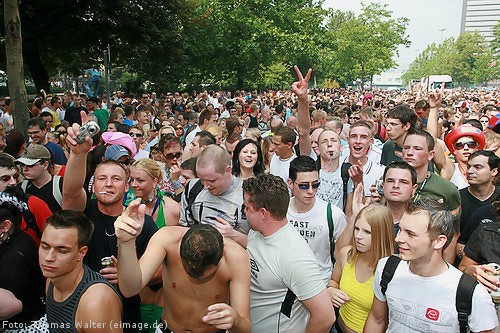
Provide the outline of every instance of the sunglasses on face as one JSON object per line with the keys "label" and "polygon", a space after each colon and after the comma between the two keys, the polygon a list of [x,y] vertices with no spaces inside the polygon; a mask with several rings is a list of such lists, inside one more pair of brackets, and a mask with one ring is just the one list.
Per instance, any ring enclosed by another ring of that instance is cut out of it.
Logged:
{"label": "sunglasses on face", "polygon": [[143,134],[139,133],[130,133],[128,134],[132,137],[139,137],[137,138],[143,137]]}
{"label": "sunglasses on face", "polygon": [[360,117],[349,117],[350,120],[360,120]]}
{"label": "sunglasses on face", "polygon": [[177,152],[175,153],[169,153],[164,156],[168,159],[180,159],[182,155],[182,153],[181,152]]}
{"label": "sunglasses on face", "polygon": [[17,173],[13,175],[6,175],[0,176],[0,181],[5,182],[9,182],[13,177],[16,181],[19,176],[19,174]]}
{"label": "sunglasses on face", "polygon": [[126,158],[126,159],[122,161],[118,161],[118,163],[119,163],[126,166],[130,165],[131,161],[131,159],[130,158]]}
{"label": "sunglasses on face", "polygon": [[462,149],[467,145],[470,149],[474,149],[478,148],[479,145],[478,144],[476,141],[469,141],[465,142],[458,142],[454,144],[454,148],[457,150],[461,150]]}
{"label": "sunglasses on face", "polygon": [[312,189],[318,189],[320,185],[320,184],[319,180],[318,182],[306,183],[297,183],[298,188],[301,190],[309,190],[310,187],[312,187]]}

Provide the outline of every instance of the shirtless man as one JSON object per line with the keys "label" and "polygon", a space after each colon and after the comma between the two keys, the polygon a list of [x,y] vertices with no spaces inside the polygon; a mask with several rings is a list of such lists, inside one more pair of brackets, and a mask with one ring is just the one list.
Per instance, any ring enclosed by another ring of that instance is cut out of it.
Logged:
{"label": "shirtless man", "polygon": [[118,241],[118,277],[121,290],[127,296],[136,294],[145,287],[160,265],[164,264],[162,270],[164,298],[164,313],[168,328],[164,332],[217,332],[231,329],[232,332],[250,332],[249,306],[250,272],[249,257],[245,250],[232,240],[225,238],[212,226],[204,224],[195,225],[189,228],[174,226],[161,228],[150,241],[146,250],[139,263],[135,248],[135,239],[142,229],[145,206],[140,204],[140,200],[134,200],[115,223],[115,230]]}

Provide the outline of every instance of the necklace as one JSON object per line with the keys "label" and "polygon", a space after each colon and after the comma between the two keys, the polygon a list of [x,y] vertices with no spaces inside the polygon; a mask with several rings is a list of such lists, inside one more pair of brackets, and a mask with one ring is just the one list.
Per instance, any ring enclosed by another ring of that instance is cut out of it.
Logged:
{"label": "necklace", "polygon": [[105,228],[105,232],[106,236],[111,237],[115,236],[116,232],[111,233],[113,234],[108,234],[107,230]]}

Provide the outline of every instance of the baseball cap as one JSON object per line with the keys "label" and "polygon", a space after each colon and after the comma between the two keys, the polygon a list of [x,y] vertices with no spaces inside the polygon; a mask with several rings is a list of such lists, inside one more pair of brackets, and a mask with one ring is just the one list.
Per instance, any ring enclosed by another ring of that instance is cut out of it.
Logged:
{"label": "baseball cap", "polygon": [[483,149],[485,145],[485,137],[483,132],[477,128],[469,125],[462,125],[450,132],[445,136],[444,140],[447,147],[449,151],[453,154],[455,150],[454,145],[461,137],[468,136],[473,138],[479,145],[479,150]]}
{"label": "baseball cap", "polygon": [[16,161],[29,166],[33,165],[37,163],[42,159],[51,160],[51,155],[49,150],[43,146],[38,144],[33,144],[32,142],[26,149],[23,155],[19,158]]}
{"label": "baseball cap", "polygon": [[124,156],[126,156],[130,157],[130,154],[128,150],[124,147],[117,144],[116,144],[109,146],[106,150],[104,156],[105,160],[112,160],[116,161],[120,158]]}
{"label": "baseball cap", "polygon": [[466,101],[458,101],[456,105],[455,104],[455,108],[465,108],[470,109],[470,106],[468,102]]}

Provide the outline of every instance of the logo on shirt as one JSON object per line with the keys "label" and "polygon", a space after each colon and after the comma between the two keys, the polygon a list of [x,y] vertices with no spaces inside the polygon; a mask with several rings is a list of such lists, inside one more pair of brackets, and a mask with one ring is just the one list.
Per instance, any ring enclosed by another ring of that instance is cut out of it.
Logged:
{"label": "logo on shirt", "polygon": [[439,311],[435,309],[429,308],[426,309],[426,315],[425,313],[426,318],[433,321],[437,321],[439,318]]}
{"label": "logo on shirt", "polygon": [[251,271],[252,276],[256,279],[258,278],[258,274],[259,270],[258,266],[255,260],[254,259],[250,259]]}

